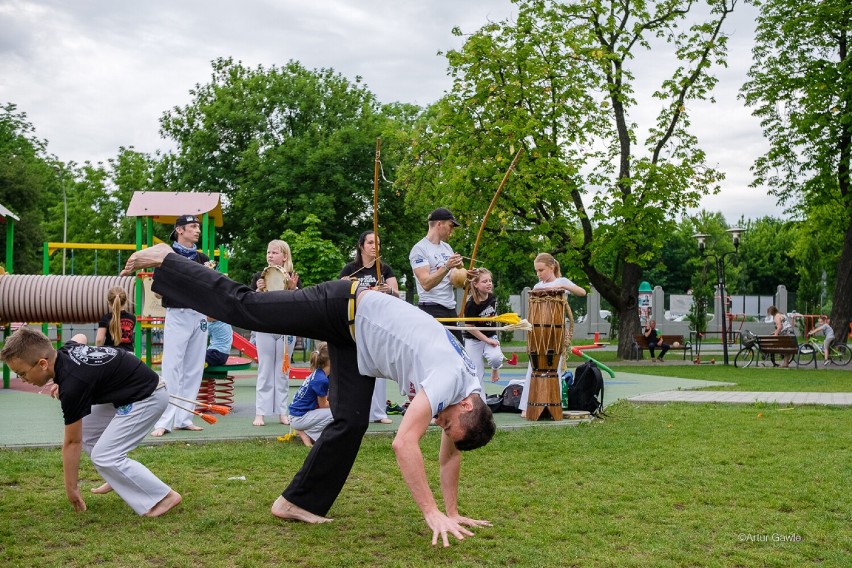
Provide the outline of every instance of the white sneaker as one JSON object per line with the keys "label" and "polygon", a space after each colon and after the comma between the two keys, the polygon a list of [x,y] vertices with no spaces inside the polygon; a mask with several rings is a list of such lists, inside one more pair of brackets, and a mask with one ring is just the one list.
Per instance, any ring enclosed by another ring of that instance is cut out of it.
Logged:
{"label": "white sneaker", "polygon": [[828,366],[831,364],[831,360],[829,359],[830,360],[825,360],[823,366],[827,367]]}

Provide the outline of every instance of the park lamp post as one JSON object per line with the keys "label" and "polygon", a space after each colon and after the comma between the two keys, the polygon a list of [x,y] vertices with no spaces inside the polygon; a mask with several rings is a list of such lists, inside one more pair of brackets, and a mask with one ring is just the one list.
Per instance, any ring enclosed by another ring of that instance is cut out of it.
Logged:
{"label": "park lamp post", "polygon": [[64,178],[64,169],[60,166],[53,166],[58,175],[63,195],[63,238],[62,261],[62,274],[65,275],[66,271],[66,249],[63,244],[67,243],[67,230],[68,218],[67,197]]}
{"label": "park lamp post", "polygon": [[730,255],[737,254],[738,248],[740,244],[740,236],[745,230],[736,226],[726,231],[731,235],[735,250],[722,253],[706,254],[706,240],[711,235],[703,234],[692,235],[698,242],[700,252],[703,259],[712,259],[715,261],[717,277],[717,285],[721,300],[722,309],[721,330],[723,349],[723,360],[725,366],[729,364],[727,336],[727,296],[725,284],[725,259]]}

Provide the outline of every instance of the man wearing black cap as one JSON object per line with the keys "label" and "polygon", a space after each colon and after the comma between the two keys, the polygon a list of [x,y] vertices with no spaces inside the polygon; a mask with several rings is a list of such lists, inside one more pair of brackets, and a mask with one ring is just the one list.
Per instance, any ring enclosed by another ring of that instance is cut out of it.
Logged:
{"label": "man wearing black cap", "polygon": [[[463,268],[463,262],[461,256],[455,253],[447,242],[453,231],[459,224],[448,209],[438,208],[431,212],[428,218],[428,231],[426,236],[413,246],[409,256],[419,298],[418,307],[436,318],[447,318],[456,316],[456,304],[454,291],[448,275],[453,268]],[[460,331],[454,329],[453,334],[462,345],[463,341]],[[446,321],[444,325],[454,325]]]}
{"label": "man wearing black cap", "polygon": [[[163,339],[162,378],[165,382],[170,393],[192,400],[196,399],[202,378],[207,347],[208,325],[206,316],[172,300],[167,296],[163,296],[162,303],[166,310]],[[174,252],[197,263],[210,265],[209,258],[197,250],[196,245],[201,233],[201,224],[195,215],[188,214],[177,217],[174,229],[170,235]],[[150,435],[158,437],[176,429],[195,431],[204,429],[192,423],[193,414],[169,404]]]}

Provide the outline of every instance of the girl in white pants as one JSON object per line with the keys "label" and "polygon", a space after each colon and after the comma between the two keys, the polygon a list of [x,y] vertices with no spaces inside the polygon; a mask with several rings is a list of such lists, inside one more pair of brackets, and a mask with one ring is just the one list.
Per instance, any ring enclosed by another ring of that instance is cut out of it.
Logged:
{"label": "girl in white pants", "polygon": [[[288,410],[289,374],[284,372],[285,357],[291,357],[295,346],[295,337],[278,334],[258,333],[254,334],[258,357],[258,373],[256,387],[256,416],[253,422],[255,426],[264,426],[264,416],[278,415],[280,423],[289,425]],[[266,254],[267,265],[278,267],[284,276],[284,285],[286,289],[293,290],[301,287],[300,279],[294,271],[290,247],[284,240],[273,240],[268,243]],[[251,288],[258,292],[268,292],[267,282],[262,272],[257,272],[252,279]]]}
{"label": "girl in white pants", "polygon": [[[495,382],[500,379],[498,370],[502,365],[504,357],[502,353],[496,331],[470,329],[463,333],[465,340],[464,348],[475,364],[475,371],[480,383],[480,395],[485,402],[486,396],[484,385],[484,369],[483,360],[486,359],[491,369],[491,381]],[[477,269],[471,281],[471,297],[465,305],[464,316],[468,317],[483,318],[496,316],[496,298],[493,293],[493,276],[486,268]],[[496,327],[496,322],[468,322],[467,327]]]}
{"label": "girl in white pants", "polygon": [[257,332],[256,337],[256,344],[258,355],[258,373],[256,387],[256,417],[253,424],[257,426],[264,426],[264,416],[278,415],[281,424],[289,424],[288,411],[289,375],[284,373],[283,368],[284,358],[292,355],[296,337],[277,334],[272,334]]}

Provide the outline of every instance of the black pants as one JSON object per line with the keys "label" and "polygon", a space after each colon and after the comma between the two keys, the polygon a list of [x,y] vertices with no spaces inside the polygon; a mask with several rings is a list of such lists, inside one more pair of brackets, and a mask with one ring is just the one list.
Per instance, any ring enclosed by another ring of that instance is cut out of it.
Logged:
{"label": "black pants", "polygon": [[350,334],[348,307],[351,296],[351,281],[337,280],[298,290],[257,293],[245,286],[232,281],[215,271],[174,255],[168,255],[161,268],[156,270],[153,288],[159,293],[205,314],[237,327],[268,333],[287,334],[328,341],[331,368],[329,396],[333,420],[314,445],[301,468],[282,494],[288,501],[315,514],[325,516],[344,486],[358,453],[362,439],[369,425],[369,413],[375,378],[361,375],[358,370],[356,346]]}
{"label": "black pants", "polygon": [[662,359],[670,348],[670,345],[666,344],[661,341],[658,343],[648,343],[648,346],[651,358],[654,359],[655,357],[654,353],[656,348],[660,347],[660,353],[659,358]]}
{"label": "black pants", "polygon": [[[418,308],[435,318],[448,318],[457,317],[458,315],[454,309],[448,308],[442,305],[433,303],[423,303],[418,304]],[[449,330],[457,339],[460,345],[465,345],[461,330]],[[439,322],[446,326],[455,326],[460,325],[456,322]]]}

